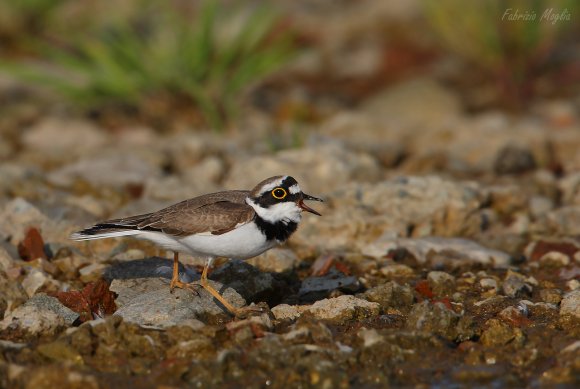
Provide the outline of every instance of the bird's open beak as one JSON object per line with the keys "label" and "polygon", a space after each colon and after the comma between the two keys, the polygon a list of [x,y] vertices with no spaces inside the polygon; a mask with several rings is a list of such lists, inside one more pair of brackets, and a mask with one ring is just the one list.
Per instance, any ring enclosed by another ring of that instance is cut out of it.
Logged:
{"label": "bird's open beak", "polygon": [[322,202],[325,201],[321,199],[310,195],[304,194],[303,195],[302,199],[298,202],[298,206],[302,209],[306,211],[314,214],[319,216],[323,216],[320,213],[315,210],[304,204],[304,200],[310,200]]}

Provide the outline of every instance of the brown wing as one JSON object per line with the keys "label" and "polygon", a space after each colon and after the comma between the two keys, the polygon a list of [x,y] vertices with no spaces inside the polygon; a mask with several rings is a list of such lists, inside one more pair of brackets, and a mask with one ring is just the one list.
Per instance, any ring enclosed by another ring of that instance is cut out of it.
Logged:
{"label": "brown wing", "polygon": [[159,231],[176,236],[184,236],[198,233],[209,232],[213,234],[222,234],[232,230],[239,224],[247,223],[253,219],[255,215],[253,208],[244,203],[249,191],[228,191],[205,195],[181,202],[156,212],[148,214],[107,221],[99,224],[103,227],[125,229],[136,229],[152,231]]}

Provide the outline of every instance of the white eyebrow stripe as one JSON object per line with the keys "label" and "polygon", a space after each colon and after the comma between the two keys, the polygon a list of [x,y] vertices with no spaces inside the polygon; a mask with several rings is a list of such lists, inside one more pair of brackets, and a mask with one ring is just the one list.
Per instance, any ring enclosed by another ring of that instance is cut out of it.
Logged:
{"label": "white eyebrow stripe", "polygon": [[290,194],[296,194],[301,192],[301,190],[298,184],[295,184],[291,186],[290,185],[289,190]]}
{"label": "white eyebrow stripe", "polygon": [[268,192],[281,185],[283,181],[288,177],[286,176],[284,176],[279,179],[275,181],[274,181],[268,185],[264,186],[260,192],[258,193],[258,197],[267,192]]}

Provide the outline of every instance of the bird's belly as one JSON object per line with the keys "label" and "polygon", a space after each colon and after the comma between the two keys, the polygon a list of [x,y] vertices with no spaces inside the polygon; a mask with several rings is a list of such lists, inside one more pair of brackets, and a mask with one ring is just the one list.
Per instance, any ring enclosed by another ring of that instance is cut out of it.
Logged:
{"label": "bird's belly", "polygon": [[241,259],[247,259],[258,255],[266,251],[277,244],[274,240],[268,241],[263,233],[257,227],[254,223],[248,223],[222,235],[198,234],[178,239],[180,243],[190,249],[190,253],[198,256],[217,257],[223,257]]}

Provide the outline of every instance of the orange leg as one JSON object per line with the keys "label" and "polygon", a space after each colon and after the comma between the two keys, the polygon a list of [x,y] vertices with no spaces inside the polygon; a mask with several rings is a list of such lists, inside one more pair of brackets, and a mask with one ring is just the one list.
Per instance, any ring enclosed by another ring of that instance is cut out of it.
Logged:
{"label": "orange leg", "polygon": [[172,278],[170,284],[170,292],[173,293],[173,291],[176,287],[178,288],[190,290],[195,293],[199,294],[198,290],[195,287],[195,285],[185,283],[179,280],[179,274],[178,270],[179,266],[179,262],[178,258],[179,258],[178,252],[174,252],[173,267],[173,271]]}
{"label": "orange leg", "polygon": [[253,313],[263,313],[262,309],[258,307],[253,307],[237,308],[232,305],[214,288],[209,284],[207,276],[208,270],[210,266],[212,261],[210,259],[206,264],[203,270],[200,282],[201,286],[207,291],[215,298],[231,313],[237,318],[241,318]]}

